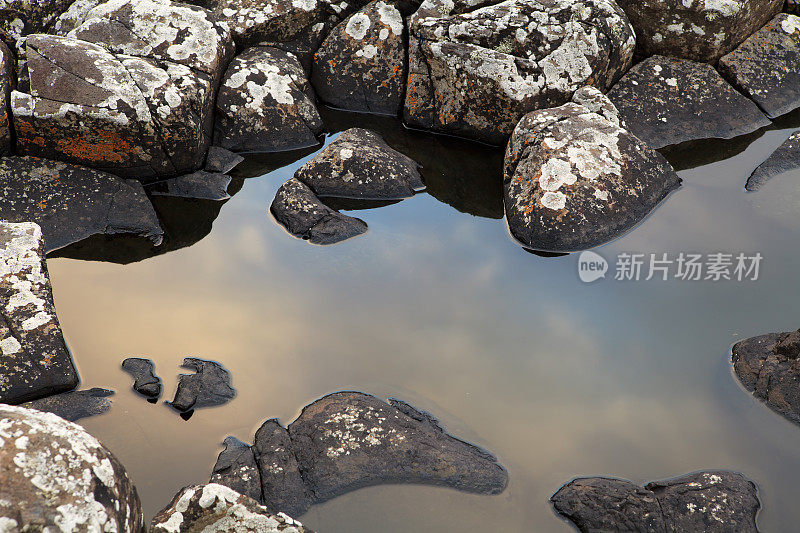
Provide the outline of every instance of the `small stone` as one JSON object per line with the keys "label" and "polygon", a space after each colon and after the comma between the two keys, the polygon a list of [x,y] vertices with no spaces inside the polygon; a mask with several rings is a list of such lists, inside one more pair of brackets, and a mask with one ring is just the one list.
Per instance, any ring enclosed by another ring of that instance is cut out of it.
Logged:
{"label": "small stone", "polygon": [[155,366],[152,360],[134,357],[132,358],[126,358],[122,363],[122,369],[132,376],[134,379],[133,389],[139,393],[149,398],[160,398],[162,391],[162,383],[160,378],[154,372]]}
{"label": "small stone", "polygon": [[222,173],[201,170],[193,173],[152,184],[149,188],[150,193],[157,196],[169,196],[214,201],[223,201],[229,199],[228,188],[231,182],[231,177]]}
{"label": "small stone", "polygon": [[224,485],[258,502],[262,501],[262,493],[261,480],[253,448],[249,445],[229,435],[224,441],[225,449],[220,453],[212,471],[210,482]]}
{"label": "small stone", "polygon": [[24,403],[19,406],[51,413],[71,422],[76,422],[81,419],[102,414],[108,411],[111,407],[112,401],[107,398],[114,394],[113,390],[98,388],[94,388],[86,390],[71,391]]}
{"label": "small stone", "polygon": [[762,163],[757,167],[748,179],[746,183],[746,189],[749,191],[754,191],[758,189],[765,183],[774,176],[800,168],[800,132],[795,132],[774,152]]}
{"label": "small stone", "polygon": [[185,358],[181,366],[195,371],[195,374],[179,374],[179,382],[175,397],[170,405],[178,411],[185,412],[199,408],[223,405],[228,402],[236,396],[236,392],[231,385],[231,374],[217,362],[194,358]]}

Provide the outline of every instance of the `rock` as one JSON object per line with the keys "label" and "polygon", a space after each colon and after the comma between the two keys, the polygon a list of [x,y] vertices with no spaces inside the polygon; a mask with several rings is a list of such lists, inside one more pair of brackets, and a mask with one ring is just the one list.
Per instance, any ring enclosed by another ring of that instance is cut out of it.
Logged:
{"label": "rock", "polygon": [[645,57],[653,55],[671,56],[712,63],[735,48],[748,37],[765,24],[780,11],[784,0],[737,0],[715,1],[684,0],[616,0],[627,14],[636,32],[640,54]]}
{"label": "rock", "polygon": [[70,0],[71,4],[68,9],[61,14],[56,20],[50,33],[57,35],[66,36],[73,30],[82,24],[86,19],[89,12],[100,4],[104,4],[107,0]]}
{"label": "rock", "polygon": [[74,0],[3,0],[0,4],[0,37],[8,46],[13,48],[16,42],[23,36],[34,33],[44,33],[55,21],[58,16],[69,7]]}
{"label": "rock", "polygon": [[170,405],[179,411],[184,412],[199,408],[223,405],[235,397],[236,392],[231,385],[231,377],[228,371],[222,367],[219,363],[195,358],[185,358],[181,367],[195,370],[195,374],[179,374],[179,382],[175,397]]}
{"label": "rock", "polygon": [[800,0],[786,0],[784,8],[784,12],[800,15]]}
{"label": "rock", "polygon": [[122,363],[122,369],[134,378],[133,390],[149,398],[160,398],[162,391],[162,383],[160,378],[154,372],[155,366],[152,360],[134,357],[132,358],[126,358]]}
{"label": "rock", "polygon": [[231,177],[221,173],[200,170],[193,173],[152,184],[149,190],[153,195],[179,197],[215,201],[222,201],[230,198],[227,189],[231,182]]}
{"label": "rock", "polygon": [[404,113],[405,121],[412,126],[466,137],[498,145],[504,143],[521,117],[529,111],[557,106],[569,101],[573,93],[582,86],[592,85],[606,91],[630,66],[635,46],[634,32],[622,10],[611,0],[556,0],[513,0],[478,3],[461,0],[426,0],[410,20],[409,70]]}
{"label": "rock", "polygon": [[260,475],[253,450],[250,445],[242,442],[234,437],[230,436],[224,440],[225,449],[220,453],[212,471],[210,482],[224,485],[259,502],[262,500],[262,491]]}
{"label": "rock", "polygon": [[800,37],[800,18],[794,15],[780,14],[765,26],[742,43],[737,49],[721,58],[719,66],[720,73],[735,87],[755,102],[769,118],[776,118],[800,107]]}
{"label": "rock", "polygon": [[0,300],[3,304],[0,311],[0,403],[19,403],[70,390],[78,385],[78,376],[63,337],[56,315],[44,254],[44,247],[41,229],[35,223],[12,223],[0,222]]}
{"label": "rock", "polygon": [[212,173],[219,173],[226,174],[232,170],[246,159],[242,156],[232,152],[224,148],[212,145],[209,149],[206,161],[205,171]]}
{"label": "rock", "polygon": [[296,171],[294,177],[309,186],[318,197],[333,197],[372,200],[392,200],[408,198],[425,188],[418,163],[389,147],[380,135],[368,130],[353,127],[343,132],[328,146]]}
{"label": "rock", "polygon": [[272,419],[265,422],[258,430],[255,435],[253,450],[256,458],[261,480],[262,495],[261,500],[264,505],[273,512],[283,511],[290,515],[301,515],[314,503],[313,493],[306,487],[288,430],[281,425],[277,419]]}
{"label": "rock", "polygon": [[407,65],[405,41],[405,29],[403,19],[396,7],[381,0],[377,0],[370,3],[332,30],[316,53],[311,81],[320,99],[334,107],[354,111],[397,115],[402,107]]}
{"label": "rock", "polygon": [[[40,225],[44,234],[46,247],[48,252],[97,234],[131,234],[149,239],[155,244],[160,244],[163,234],[158,218],[140,183],[132,180],[124,180],[107,173],[65,163],[30,157],[0,157],[0,219],[14,222],[33,221]],[[20,196],[22,189],[26,194]]]}
{"label": "rock", "polygon": [[755,169],[746,182],[746,189],[749,191],[754,191],[758,189],[766,182],[774,176],[793,170],[800,168],[800,132],[795,132],[774,152],[762,163]]}
{"label": "rock", "polygon": [[551,497],[551,501],[557,512],[573,522],[581,532],[607,531],[633,531],[650,532],[673,531],[704,531],[714,533],[728,532],[732,533],[757,532],[755,517],[760,505],[754,483],[737,473],[712,471],[689,474],[671,480],[647,483],[644,488],[624,480],[607,478],[579,478],[567,484]]}
{"label": "rock", "polygon": [[769,120],[754,103],[733,88],[709,65],[681,59],[653,56],[633,67],[611,90],[608,95],[633,133],[653,148],[658,149],[686,142],[707,139],[729,139],[752,132],[770,124]]}
{"label": "rock", "polygon": [[293,177],[279,188],[271,205],[270,210],[277,221],[286,228],[288,232],[297,237],[307,240],[313,244],[327,245],[337,243],[362,234],[367,231],[367,224],[362,220],[339,213],[322,203],[309,187]]}
{"label": "rock", "polygon": [[16,81],[15,62],[13,55],[7,46],[0,40],[0,157],[7,155],[12,151],[12,142],[9,111],[9,104],[11,91]]}
{"label": "rock", "polygon": [[272,514],[254,500],[227,487],[213,484],[184,487],[173,499],[169,506],[158,513],[152,520],[151,533],[229,533],[248,532],[271,533],[314,533],[283,513]]}
{"label": "rock", "polygon": [[71,422],[75,422],[81,419],[102,414],[108,411],[111,407],[112,401],[107,398],[114,394],[113,390],[98,388],[87,389],[89,390],[72,391],[55,395],[24,403],[19,406],[35,410],[52,413]]}
{"label": "rock", "polygon": [[293,150],[318,144],[317,136],[322,132],[323,125],[314,103],[314,94],[297,59],[292,54],[273,48],[255,46],[235,58],[229,67],[221,85],[217,102],[217,116],[215,128],[215,143],[224,148],[239,152],[248,151],[267,152]]}
{"label": "rock", "polygon": [[504,168],[504,194],[506,218],[511,232],[525,247],[550,252],[563,252],[583,250],[603,244],[621,235],[642,220],[673,190],[680,186],[680,179],[666,160],[636,137],[621,127],[614,108],[596,88],[585,88],[577,91],[575,99],[586,104],[569,103],[557,108],[532,112],[524,117],[517,126],[507,146]]}
{"label": "rock", "polygon": [[339,24],[341,20],[337,15],[330,15],[324,20],[315,24],[297,36],[288,41],[272,40],[261,41],[260,45],[276,48],[294,54],[302,66],[307,77],[310,78],[312,74],[312,68],[315,54],[322,44],[329,32]]}
{"label": "rock", "polygon": [[144,525],[144,517],[136,490],[122,466],[108,449],[78,425],[64,420],[53,414],[17,407],[0,405],[0,522],[6,531],[40,531],[57,532],[98,531],[139,532]]}

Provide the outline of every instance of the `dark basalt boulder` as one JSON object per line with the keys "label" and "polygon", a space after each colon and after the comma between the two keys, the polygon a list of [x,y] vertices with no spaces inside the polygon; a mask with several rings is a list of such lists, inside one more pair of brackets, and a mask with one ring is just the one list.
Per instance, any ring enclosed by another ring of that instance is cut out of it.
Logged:
{"label": "dark basalt boulder", "polygon": [[754,191],[758,189],[771,178],[777,175],[800,168],[800,132],[795,132],[774,152],[762,163],[756,168],[746,182],[746,189],[749,191]]}
{"label": "dark basalt boulder", "polygon": [[297,179],[293,178],[283,184],[279,189],[269,209],[275,218],[288,232],[297,237],[307,240],[312,243],[324,245],[337,243],[362,234],[367,231],[367,224],[362,220],[342,214],[322,203],[309,187]]}
{"label": "dark basalt boulder", "polygon": [[52,413],[71,422],[76,422],[81,419],[102,414],[108,411],[111,407],[112,401],[108,398],[114,394],[113,390],[98,388],[94,388],[86,390],[72,391],[55,395],[24,403],[19,406],[35,410]]}
{"label": "dark basalt boulder", "polygon": [[557,512],[572,522],[582,532],[619,531],[657,532],[670,531],[703,531],[713,533],[757,533],[755,518],[760,507],[755,484],[740,474],[721,471],[691,473],[671,480],[652,482],[642,487],[624,480],[609,478],[579,478],[567,484],[550,498]]}
{"label": "dark basalt boulder", "polygon": [[236,391],[231,385],[231,374],[217,362],[194,358],[185,358],[181,367],[194,370],[195,374],[179,374],[179,384],[174,398],[170,405],[178,411],[185,412],[199,408],[223,405],[235,397]]}
{"label": "dark basalt boulder", "polygon": [[314,533],[299,522],[282,513],[272,514],[256,501],[225,486],[213,483],[205,485],[196,485],[183,488],[166,508],[157,513],[151,524],[151,533],[232,533],[247,532],[270,533]]}
{"label": "dark basalt boulder", "polygon": [[272,419],[265,422],[256,432],[253,447],[261,479],[262,496],[260,501],[273,512],[282,511],[290,515],[302,515],[314,502],[314,496],[309,487],[306,486],[290,435],[287,429],[282,426],[277,419]]}
{"label": "dark basalt boulder", "polygon": [[[15,222],[34,221],[42,227],[47,252],[52,251],[96,234],[116,235],[128,234],[147,238],[157,245],[162,241],[163,232],[156,214],[140,183],[132,180],[124,180],[110,174],[71,164],[31,157],[0,157],[0,219]],[[23,196],[18,191],[26,191]]]}
{"label": "dark basalt boulder", "polygon": [[219,173],[226,174],[230,172],[246,159],[242,156],[224,148],[212,145],[209,149],[206,159],[205,171],[213,173]]}
{"label": "dark basalt boulder", "polygon": [[45,258],[44,244],[41,229],[34,223],[14,223],[0,222],[0,301],[4,302],[0,310],[0,403],[15,404],[74,389],[78,384],[78,376],[63,337],[56,314]]}
{"label": "dark basalt boulder", "polygon": [[794,15],[780,14],[750,37],[735,50],[721,58],[718,68],[723,76],[734,86],[755,102],[769,118],[776,118],[800,107],[800,18]]}
{"label": "dark basalt boulder", "polygon": [[149,398],[160,398],[163,386],[160,378],[154,373],[155,367],[154,362],[148,359],[132,357],[124,360],[121,365],[122,369],[134,378],[133,390]]}
{"label": "dark basalt boulder", "polygon": [[254,47],[237,56],[230,65],[222,82],[216,106],[215,144],[235,152],[267,152],[292,150],[319,144],[317,136],[322,133],[323,125],[314,103],[314,94],[302,68],[295,56],[279,49],[267,47]]}
{"label": "dark basalt boulder", "polygon": [[12,147],[11,128],[11,122],[9,110],[10,98],[11,91],[16,83],[15,62],[14,57],[9,48],[0,40],[0,157],[7,155],[11,152]]}
{"label": "dark basalt boulder", "polygon": [[223,485],[232,489],[259,502],[262,500],[262,489],[260,475],[253,448],[249,445],[229,435],[224,441],[225,449],[220,453],[212,471],[210,482]]}
{"label": "dark basalt boulder", "polygon": [[388,146],[381,136],[369,130],[353,128],[343,132],[328,146],[296,171],[294,177],[307,185],[320,197],[333,197],[370,200],[397,200],[410,197],[425,188],[420,172],[419,164]]}
{"label": "dark basalt boulder", "polygon": [[156,196],[166,196],[214,201],[223,201],[230,198],[228,188],[232,180],[228,174],[200,170],[193,173],[152,184],[148,189],[150,193]]}
{"label": "dark basalt boulder", "polygon": [[581,0],[577,2],[526,0],[493,1],[476,3],[465,0],[426,0],[410,20],[409,71],[405,101],[404,119],[411,126],[470,138],[498,145],[505,143],[520,118],[529,111],[557,106],[568,102],[575,91],[583,86],[592,85],[606,91],[630,67],[635,46],[634,32],[622,10],[611,0]]}
{"label": "dark basalt boulder", "polygon": [[0,405],[0,522],[6,531],[84,532],[95,531],[140,532],[144,526],[144,517],[136,490],[123,467],[107,448],[82,428],[55,415],[25,408]]}
{"label": "dark basalt boulder", "polygon": [[402,107],[407,69],[404,22],[400,12],[396,7],[381,0],[377,0],[370,3],[336,27],[329,35],[316,53],[311,81],[320,99],[334,107],[354,111],[397,115]]}
{"label": "dark basalt boulder", "polygon": [[297,36],[285,41],[277,40],[268,40],[260,42],[259,45],[276,48],[294,54],[302,66],[308,78],[312,76],[312,70],[315,54],[322,44],[329,32],[341,22],[341,18],[336,15],[330,15],[322,21],[315,24]]}
{"label": "dark basalt boulder", "polygon": [[616,238],[637,224],[680,184],[680,179],[664,158],[622,127],[613,106],[596,88],[583,88],[575,94],[575,102],[551,109],[532,112],[524,117],[517,126],[508,144],[504,166],[504,196],[506,217],[511,232],[525,247],[552,252],[568,252],[592,248]]}
{"label": "dark basalt boulder", "polygon": [[748,37],[764,25],[781,10],[783,0],[739,0],[725,1],[667,0],[616,0],[625,11],[635,29],[640,54],[644,56],[657,55],[671,56],[712,63],[734,49]]}
{"label": "dark basalt boulder", "polygon": [[24,36],[34,33],[44,33],[54,24],[57,17],[69,7],[74,0],[3,0],[0,4],[0,40],[4,41],[8,46],[13,48],[16,42]]}
{"label": "dark basalt boulder", "polygon": [[633,133],[653,148],[658,149],[686,142],[707,139],[729,139],[755,131],[771,123],[754,103],[733,88],[709,65],[681,59],[653,56],[633,67],[611,90],[608,95]]}

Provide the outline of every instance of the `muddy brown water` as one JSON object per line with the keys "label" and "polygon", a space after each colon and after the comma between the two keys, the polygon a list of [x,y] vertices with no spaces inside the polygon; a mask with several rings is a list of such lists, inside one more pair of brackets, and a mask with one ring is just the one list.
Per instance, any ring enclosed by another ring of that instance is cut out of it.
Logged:
{"label": "muddy brown water", "polygon": [[[369,233],[336,246],[318,247],[293,238],[274,222],[267,210],[276,190],[314,150],[292,155],[251,157],[239,170],[232,199],[225,204],[156,198],[162,221],[172,234],[159,254],[130,240],[93,239],[54,254],[49,265],[60,320],[85,386],[110,387],[117,391],[111,412],[82,422],[124,462],[140,493],[149,520],[185,484],[206,482],[226,435],[249,442],[260,423],[274,416],[289,424],[304,405],[332,391],[351,389],[405,400],[436,415],[450,432],[494,452],[509,470],[510,486],[500,496],[476,496],[442,488],[408,485],[380,486],[359,490],[314,507],[299,519],[319,532],[498,531],[569,531],[571,527],[552,512],[547,497],[576,475],[611,475],[641,482],[703,469],[733,469],[756,480],[763,505],[758,521],[763,531],[787,531],[800,521],[795,489],[800,473],[800,428],[776,415],[737,385],[729,364],[730,345],[744,337],[800,327],[800,172],[783,174],[755,193],[744,192],[746,176],[800,124],[796,116],[742,140],[701,144],[670,155],[685,184],[639,227],[597,251],[613,264],[606,278],[587,285],[577,278],[577,256],[542,257],[525,252],[510,237],[502,216],[500,173],[502,154],[492,148],[402,130],[394,120],[329,112],[325,122],[334,129],[354,124],[377,129],[395,146],[423,163],[430,192],[399,203],[351,212],[369,223]],[[232,373],[238,397],[223,407],[199,410],[186,422],[162,402],[152,405],[134,393],[120,363],[127,356],[151,357],[165,383],[165,399],[172,398],[183,356],[220,360]],[[614,262],[620,252],[676,254],[680,252],[763,254],[758,281],[614,281]]]}

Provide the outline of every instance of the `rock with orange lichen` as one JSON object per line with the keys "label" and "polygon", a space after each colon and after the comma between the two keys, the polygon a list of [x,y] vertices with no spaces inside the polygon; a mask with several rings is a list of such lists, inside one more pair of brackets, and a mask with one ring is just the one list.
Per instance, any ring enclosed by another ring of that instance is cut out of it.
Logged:
{"label": "rock with orange lichen", "polygon": [[15,82],[15,65],[14,58],[9,48],[0,40],[0,157],[11,152],[11,137],[9,107],[10,94]]}

